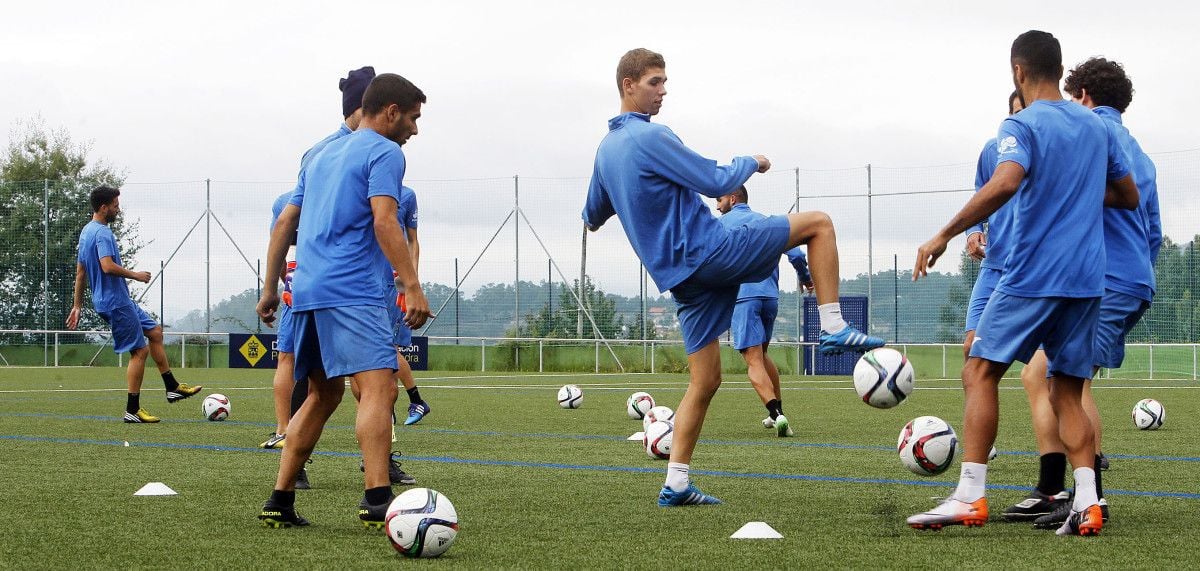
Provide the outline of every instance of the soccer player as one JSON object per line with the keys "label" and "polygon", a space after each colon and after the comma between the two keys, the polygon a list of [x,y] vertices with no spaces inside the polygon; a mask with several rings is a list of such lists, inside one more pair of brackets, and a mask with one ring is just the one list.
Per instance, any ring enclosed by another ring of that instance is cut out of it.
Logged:
{"label": "soccer player", "polygon": [[[1100,367],[1119,368],[1123,362],[1125,338],[1152,303],[1156,286],[1154,266],[1162,239],[1155,166],[1123,124],[1121,117],[1133,99],[1133,84],[1119,63],[1102,58],[1092,58],[1078,65],[1066,78],[1064,88],[1073,100],[1090,109],[1104,120],[1130,158],[1133,178],[1140,192],[1140,203],[1135,211],[1106,207],[1103,216],[1103,233],[1106,256],[1104,287],[1094,345],[1092,377],[1084,381],[1082,404],[1096,432],[1095,456],[1096,487],[1104,521],[1108,521],[1108,507],[1102,487],[1101,420],[1091,389],[1092,381]],[[1062,456],[1064,449],[1046,387],[1036,380],[1045,376],[1046,360],[1044,352],[1038,351],[1021,377],[1030,402],[1039,450],[1041,454]],[[1042,463],[1039,474],[1039,487],[1026,500],[1009,508],[1004,515],[1011,519],[1033,519],[1037,528],[1057,528],[1067,519],[1069,502],[1062,501],[1052,506],[1043,501],[1050,490],[1041,489],[1042,481],[1055,483],[1060,496],[1066,497],[1063,484],[1065,464],[1051,465]]]}
{"label": "soccer player", "polygon": [[587,229],[594,231],[616,214],[632,246],[661,292],[669,290],[675,300],[688,358],[691,381],[675,415],[674,440],[665,483],[657,499],[660,507],[720,503],[718,499],[701,492],[688,478],[689,463],[710,402],[722,379],[718,339],[728,328],[740,283],[764,280],[777,268],[779,256],[793,247],[807,243],[823,329],[820,346],[824,354],[882,346],[883,340],[863,334],[843,322],[838,301],[838,256],[833,221],[823,212],[811,212],[769,217],[727,231],[703,202],[701,196],[716,198],[731,193],[756,172],[766,172],[771,164],[764,155],[735,157],[730,165],[721,166],[686,147],[669,128],[649,121],[660,110],[666,91],[665,61],[660,54],[641,48],[628,51],[618,63],[616,79],[621,101],[621,114],[609,120],[609,132],[598,148],[582,217]]}
{"label": "soccer player", "polygon": [[913,274],[914,280],[926,275],[930,266],[943,254],[950,239],[991,214],[1015,196],[1017,201],[1010,251],[1002,276],[980,319],[971,352],[963,370],[964,400],[964,453],[959,482],[954,494],[934,509],[908,518],[908,525],[918,529],[939,529],[946,525],[982,526],[987,518],[986,482],[988,454],[996,435],[998,415],[998,383],[1014,359],[1028,362],[1039,345],[1044,345],[1048,358],[1050,398],[1074,472],[1076,494],[1070,515],[1057,534],[1095,535],[1103,526],[1093,470],[1094,431],[1081,404],[1083,381],[1091,375],[1092,347],[1103,288],[1103,207],[1107,205],[1133,209],[1138,205],[1138,192],[1127,165],[1129,160],[1098,116],[1063,98],[1058,84],[1063,72],[1059,41],[1047,32],[1029,31],[1017,37],[1011,48],[1012,75],[1026,109],[1002,122],[998,136],[998,164],[991,178],[938,234],[919,248]]}
{"label": "soccer player", "polygon": [[[419,255],[420,249],[417,230],[418,220],[417,199],[414,190],[404,185],[401,190],[401,197],[398,210],[398,219],[404,229],[414,269],[419,274]],[[400,368],[396,376],[404,388],[410,401],[405,425],[412,425],[421,421],[432,409],[422,398],[407,360],[398,354]],[[403,312],[403,298],[399,292],[395,292],[396,302],[393,306],[394,340],[397,349],[411,345],[412,330],[405,324]]]}
{"label": "soccer player", "polygon": [[[748,378],[769,413],[762,423],[767,428],[774,428],[779,437],[794,436],[794,431],[783,411],[779,371],[767,352],[778,308],[779,273],[777,268],[768,278],[758,282],[744,283],[740,285],[732,316],[731,330],[734,348],[740,352],[747,364]],[[748,191],[743,184],[734,192],[717,199],[717,210],[723,214],[719,220],[725,228],[731,230],[765,216],[750,209],[748,205]],[[813,285],[807,266],[806,255],[797,247],[786,252],[786,256],[796,271],[803,290],[812,291]]]}
{"label": "soccer player", "polygon": [[147,355],[153,358],[163,379],[168,403],[174,403],[198,393],[203,387],[179,383],[174,377],[164,348],[162,328],[131,299],[125,279],[132,279],[144,283],[150,282],[151,273],[143,271],[133,271],[123,267],[116,240],[109,226],[121,212],[118,189],[100,185],[90,193],[90,203],[94,214],[91,221],[82,229],[78,245],[77,267],[72,308],[66,321],[67,328],[74,331],[78,325],[85,282],[90,286],[95,311],[111,328],[115,353],[130,353],[126,376],[128,392],[124,423],[156,423],[161,421],[140,406],[140,391],[143,382]]}
{"label": "soccer player", "polygon": [[295,475],[312,452],[326,422],[339,404],[345,388],[340,376],[355,376],[361,391],[355,430],[364,460],[364,494],[357,515],[369,529],[381,527],[392,495],[388,473],[390,416],[396,395],[397,358],[388,317],[388,281],[395,267],[407,298],[406,324],[419,327],[429,316],[429,307],[416,276],[396,214],[406,161],[399,145],[415,134],[425,95],[409,81],[395,74],[382,74],[373,79],[363,95],[360,129],[329,143],[300,174],[299,184],[272,230],[264,288],[257,310],[264,322],[272,323],[279,300],[277,283],[291,234],[297,231],[297,266],[292,291],[296,378],[310,377],[309,395],[289,424],[288,446],[284,447],[274,490],[258,517],[269,527],[307,526],[308,521],[295,512]]}
{"label": "soccer player", "polygon": [[[1015,203],[1009,201],[986,219],[986,233],[983,221],[967,230],[967,253],[974,259],[981,262],[980,270],[971,293],[966,319],[964,345],[964,361],[968,358],[978,321],[1002,274],[1004,264],[1009,254],[1010,248],[1008,233],[1012,226]],[[979,156],[975,181],[975,191],[981,189],[990,179],[997,163],[997,139],[993,138],[986,143]],[[1008,100],[1009,116],[1023,109],[1019,92],[1013,91]]]}
{"label": "soccer player", "polygon": [[[293,380],[294,346],[293,342],[291,282],[296,265],[294,258],[295,233],[290,238],[292,259],[281,269],[284,288],[278,319],[277,347],[278,355],[277,366],[273,379],[274,410],[277,422],[277,428],[261,446],[266,449],[281,448],[286,444],[286,436],[289,420],[298,410],[308,393],[308,379]],[[350,134],[357,129],[362,116],[361,107],[363,93],[375,74],[374,67],[368,66],[350,71],[347,77],[339,80],[339,88],[342,94],[343,121],[337,130],[314,145],[302,155],[300,170],[304,170],[311,160],[330,142]],[[294,189],[280,194],[273,203],[270,228],[273,229],[281,213],[293,194]],[[307,471],[302,467],[297,477],[297,489],[310,489]]]}

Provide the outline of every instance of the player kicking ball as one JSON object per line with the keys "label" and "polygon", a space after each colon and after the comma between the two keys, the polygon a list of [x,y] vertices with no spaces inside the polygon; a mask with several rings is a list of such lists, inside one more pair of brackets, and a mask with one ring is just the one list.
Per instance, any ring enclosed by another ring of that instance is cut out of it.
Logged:
{"label": "player kicking ball", "polygon": [[78,327],[85,281],[91,289],[94,309],[111,328],[115,353],[131,353],[126,374],[128,392],[126,409],[123,418],[125,423],[156,423],[161,420],[140,407],[140,392],[144,377],[147,355],[154,360],[163,379],[168,403],[175,403],[199,392],[203,386],[191,386],[175,381],[164,347],[162,328],[131,299],[125,279],[131,279],[147,284],[151,278],[150,272],[136,272],[123,267],[116,240],[109,226],[121,211],[119,201],[120,190],[101,185],[90,193],[90,203],[94,213],[91,221],[82,229],[78,245],[77,271],[74,287],[73,305],[66,322],[67,329],[74,330]]}
{"label": "player kicking ball", "polygon": [[1074,471],[1076,493],[1070,515],[1057,533],[1061,535],[1097,535],[1103,526],[1093,467],[1094,431],[1081,403],[1084,382],[1091,375],[1094,339],[1104,284],[1103,212],[1105,205],[1131,209],[1138,206],[1138,189],[1129,173],[1128,158],[1101,119],[1083,107],[1063,98],[1058,85],[1063,73],[1060,42],[1047,32],[1031,31],[1018,36],[1011,46],[1012,76],[1026,108],[1002,122],[998,136],[998,164],[991,178],[938,234],[919,248],[912,279],[926,276],[928,269],[944,252],[950,239],[988,216],[1011,199],[1017,200],[1011,252],[999,281],[980,318],[970,356],[963,368],[964,404],[963,459],[958,486],[952,496],[933,509],[908,518],[907,524],[918,529],[939,529],[948,525],[983,526],[989,516],[986,489],[988,453],[996,437],[998,418],[998,382],[1014,360],[1028,362],[1039,345],[1044,346],[1048,360],[1050,400],[1058,420],[1058,429]]}
{"label": "player kicking ball", "polygon": [[669,128],[650,122],[662,106],[667,78],[662,55],[640,48],[627,52],[618,63],[616,79],[621,101],[621,114],[609,120],[609,132],[598,148],[582,217],[587,228],[594,232],[610,218],[617,215],[632,247],[661,291],[670,291],[674,299],[688,357],[690,382],[676,413],[673,445],[665,483],[657,500],[662,507],[721,503],[717,498],[704,493],[688,479],[689,464],[710,402],[722,380],[718,337],[728,330],[740,283],[764,281],[776,270],[782,253],[806,243],[819,304],[822,332],[819,350],[828,354],[882,347],[884,340],[861,333],[843,322],[838,301],[838,253],[832,220],[822,211],[767,217],[730,230],[721,225],[701,197],[717,198],[733,192],[755,173],[767,172],[771,164],[763,155],[736,157],[730,165],[719,165],[686,147]]}
{"label": "player kicking ball", "polygon": [[[779,371],[767,352],[778,310],[779,273],[777,268],[768,278],[759,282],[744,283],[740,285],[732,317],[731,330],[733,345],[742,355],[747,365],[748,378],[769,413],[763,421],[764,427],[775,430],[779,437],[794,437],[794,431],[783,411]],[[748,207],[748,191],[743,184],[734,192],[717,199],[717,210],[723,214],[719,220],[726,229],[730,230],[766,217]],[[813,284],[808,269],[805,253],[799,247],[789,250],[785,255],[797,273],[802,289],[812,292]]]}

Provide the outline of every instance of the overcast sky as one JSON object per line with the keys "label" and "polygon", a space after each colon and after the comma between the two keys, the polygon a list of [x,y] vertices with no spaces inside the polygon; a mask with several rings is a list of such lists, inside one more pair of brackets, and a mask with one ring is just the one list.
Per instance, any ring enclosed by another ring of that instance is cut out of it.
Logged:
{"label": "overcast sky", "polygon": [[[990,3],[976,2],[599,2],[26,2],[0,7],[6,31],[0,37],[0,127],[37,115],[92,145],[93,156],[125,168],[131,183],[149,183],[141,202],[122,201],[129,216],[140,216],[156,242],[148,257],[164,259],[201,211],[162,214],[159,209],[194,203],[195,185],[163,186],[157,183],[204,180],[278,182],[240,187],[237,198],[222,193],[217,199],[235,206],[217,212],[253,261],[265,251],[263,208],[295,176],[300,154],[336,127],[341,119],[337,80],[362,64],[405,75],[428,95],[418,135],[407,144],[408,180],[421,197],[427,259],[438,266],[423,277],[445,277],[451,259],[473,258],[512,204],[512,174],[530,178],[522,187],[523,204],[562,204],[533,222],[550,242],[561,242],[564,271],[578,272],[578,211],[596,147],[618,106],[614,74],[617,58],[631,47],[647,47],[666,55],[669,94],[658,120],[671,126],[689,146],[724,163],[734,155],[765,153],[779,171],[764,185],[764,209],[787,210],[794,192],[793,168],[812,170],[958,165],[965,186],[982,142],[994,135],[1012,88],[1007,59],[1012,38],[1029,28],[1050,31],[1061,40],[1067,66],[1097,54],[1124,62],[1138,90],[1125,121],[1149,153],[1200,148],[1197,122],[1189,112],[1196,100],[1197,4],[1193,2]],[[897,240],[894,248],[908,268],[916,246],[962,202]],[[597,236],[625,264],[630,254],[616,225]],[[844,221],[842,246],[857,238],[852,219]],[[545,256],[538,262],[522,274],[545,275]],[[918,190],[923,176],[918,168],[904,188]],[[499,180],[473,183],[423,182],[478,178]],[[453,227],[469,223],[484,230],[467,234]],[[493,261],[497,277],[513,255]],[[435,223],[449,227],[446,239],[436,239]],[[613,288],[637,292],[634,279]],[[1163,196],[1178,205],[1192,196]],[[577,179],[537,183],[534,178]],[[822,191],[805,183],[806,195]],[[1195,229],[1174,228],[1180,237]]]}

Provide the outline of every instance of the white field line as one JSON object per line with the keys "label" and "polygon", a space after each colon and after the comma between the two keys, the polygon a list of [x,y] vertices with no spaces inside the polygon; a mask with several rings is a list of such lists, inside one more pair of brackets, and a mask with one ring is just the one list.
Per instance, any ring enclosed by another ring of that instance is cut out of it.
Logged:
{"label": "white field line", "polygon": [[[423,387],[433,389],[476,390],[528,390],[557,389],[561,385],[527,384],[510,384],[506,385],[486,384],[471,385],[467,384],[453,385],[431,384]],[[30,389],[0,390],[0,394],[69,393],[125,392],[126,388],[97,388],[95,389]],[[1200,390],[1200,386],[1130,386],[1094,385],[1093,390]],[[646,384],[628,385],[596,384],[581,384],[590,390],[607,391],[626,391],[632,386],[647,386]],[[854,390],[853,386],[823,387],[789,387],[785,384],[782,388],[795,390],[838,391]],[[727,381],[721,387],[725,390],[752,390],[747,381]],[[272,390],[272,386],[256,386],[252,387],[219,387],[223,391],[261,391]],[[683,383],[656,383],[656,388],[667,390],[684,390],[688,387]],[[920,391],[961,391],[961,387],[916,387]],[[795,383],[846,383],[846,381],[796,381]],[[998,390],[1023,391],[1023,387],[1003,386]],[[732,384],[745,386],[728,386]]]}

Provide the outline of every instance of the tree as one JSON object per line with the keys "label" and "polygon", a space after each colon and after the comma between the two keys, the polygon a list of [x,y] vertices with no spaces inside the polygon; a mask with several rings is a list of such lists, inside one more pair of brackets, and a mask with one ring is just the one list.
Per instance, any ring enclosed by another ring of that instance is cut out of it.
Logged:
{"label": "tree", "polygon": [[[522,337],[574,338],[576,334],[576,321],[580,306],[565,284],[560,284],[557,304],[553,309],[547,301],[537,313],[527,314],[517,334]],[[599,329],[602,336],[609,339],[619,337],[624,321],[618,317],[616,311],[616,297],[599,290],[590,278],[585,278],[583,290],[580,294],[578,287],[579,280],[575,280],[575,291],[579,293]],[[596,338],[595,331],[590,322],[585,319],[583,338],[589,339]]]}
{"label": "tree", "polygon": [[[101,184],[118,187],[124,182],[124,173],[100,160],[90,160],[90,144],[73,142],[66,130],[48,128],[40,116],[17,124],[11,132],[8,145],[0,157],[0,329],[59,329],[72,304],[79,233],[92,214],[88,200],[90,190]],[[131,265],[139,247],[136,224],[118,220],[110,226],[120,245],[124,264]],[[80,329],[107,328],[86,303]]]}

